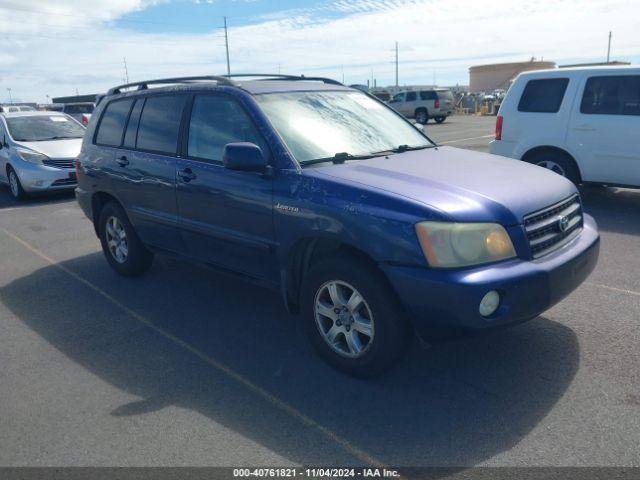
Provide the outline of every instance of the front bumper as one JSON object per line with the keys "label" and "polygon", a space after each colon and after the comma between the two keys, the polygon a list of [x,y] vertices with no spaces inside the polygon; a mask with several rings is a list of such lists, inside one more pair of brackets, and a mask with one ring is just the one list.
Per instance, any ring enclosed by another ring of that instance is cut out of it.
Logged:
{"label": "front bumper", "polygon": [[20,180],[20,182],[24,190],[29,193],[34,193],[47,191],[73,189],[77,184],[75,169],[58,168],[37,164],[31,164],[22,161],[20,165],[14,165],[14,168]]}
{"label": "front bumper", "polygon": [[[534,318],[564,298],[582,283],[595,268],[599,253],[599,237],[595,221],[588,215],[584,215],[584,228],[580,235],[558,250],[542,258],[529,261],[517,259],[469,269],[444,270],[386,265],[383,269],[394,286],[418,333],[427,341],[444,338],[471,331],[479,331],[522,322]],[[478,311],[479,304],[483,296],[490,290],[499,291],[502,301],[496,312],[487,318],[481,316]]]}

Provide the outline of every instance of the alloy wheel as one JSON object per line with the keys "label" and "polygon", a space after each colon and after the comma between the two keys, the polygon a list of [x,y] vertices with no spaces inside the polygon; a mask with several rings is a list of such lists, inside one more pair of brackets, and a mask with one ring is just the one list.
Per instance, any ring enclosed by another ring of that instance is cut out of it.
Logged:
{"label": "alloy wheel", "polygon": [[558,174],[566,177],[566,173],[562,166],[558,164],[558,163],[551,160],[544,160],[537,163],[538,166],[548,169]]}
{"label": "alloy wheel", "polygon": [[118,263],[122,263],[126,262],[128,254],[128,245],[126,231],[120,220],[114,216],[108,218],[106,225],[106,238],[108,249],[112,256]]}
{"label": "alloy wheel", "polygon": [[314,309],[316,325],[323,339],[334,351],[343,356],[351,358],[358,358],[364,355],[372,345],[374,336],[374,322],[372,313],[365,299],[354,287],[347,283],[339,280],[331,280],[324,283],[318,290],[315,297]]}
{"label": "alloy wheel", "polygon": [[11,192],[14,197],[18,198],[20,194],[20,189],[17,176],[13,170],[12,169],[9,173],[9,180],[10,188]]}

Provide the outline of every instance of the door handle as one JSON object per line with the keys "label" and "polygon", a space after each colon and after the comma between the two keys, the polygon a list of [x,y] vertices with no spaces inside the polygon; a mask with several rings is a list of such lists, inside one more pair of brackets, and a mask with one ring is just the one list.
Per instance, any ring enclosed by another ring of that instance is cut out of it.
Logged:
{"label": "door handle", "polygon": [[185,169],[178,171],[178,175],[184,182],[188,182],[197,178],[197,176],[195,173],[194,174],[190,168],[185,168]]}
{"label": "door handle", "polygon": [[130,162],[129,161],[126,156],[121,156],[116,160],[118,164],[122,167],[128,166]]}

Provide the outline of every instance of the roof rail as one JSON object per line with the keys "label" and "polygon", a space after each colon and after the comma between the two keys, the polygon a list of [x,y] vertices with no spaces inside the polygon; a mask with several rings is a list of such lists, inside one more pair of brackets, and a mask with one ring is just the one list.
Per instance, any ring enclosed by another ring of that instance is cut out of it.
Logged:
{"label": "roof rail", "polygon": [[222,85],[226,85],[231,86],[235,85],[231,79],[225,76],[207,75],[209,76],[200,76],[182,77],[159,79],[130,83],[117,86],[108,90],[107,95],[111,95],[121,93],[122,89],[134,87],[137,87],[137,90],[147,90],[149,85],[177,84],[182,83],[188,83],[205,80],[215,81]]}
{"label": "roof rail", "polygon": [[272,74],[254,73],[246,73],[242,74],[236,74],[224,75],[222,76],[227,78],[246,77],[265,77],[258,80],[268,81],[277,80],[304,81],[320,81],[324,83],[336,85],[343,85],[343,84],[333,79],[325,77],[309,77],[302,75]]}

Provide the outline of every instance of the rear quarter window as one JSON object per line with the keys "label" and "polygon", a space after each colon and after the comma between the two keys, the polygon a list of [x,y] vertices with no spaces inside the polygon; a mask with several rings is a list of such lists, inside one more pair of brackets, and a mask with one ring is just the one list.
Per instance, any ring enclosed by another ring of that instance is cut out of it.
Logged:
{"label": "rear quarter window", "polygon": [[569,82],[569,78],[555,78],[551,79],[541,79],[529,80],[526,85],[523,92],[518,105],[518,111],[523,112],[550,113],[555,113],[559,111],[567,87]]}
{"label": "rear quarter window", "polygon": [[131,107],[133,103],[133,99],[125,99],[123,100],[116,100],[109,103],[106,107],[99,124],[95,139],[96,144],[108,146],[120,146],[125,126]]}

